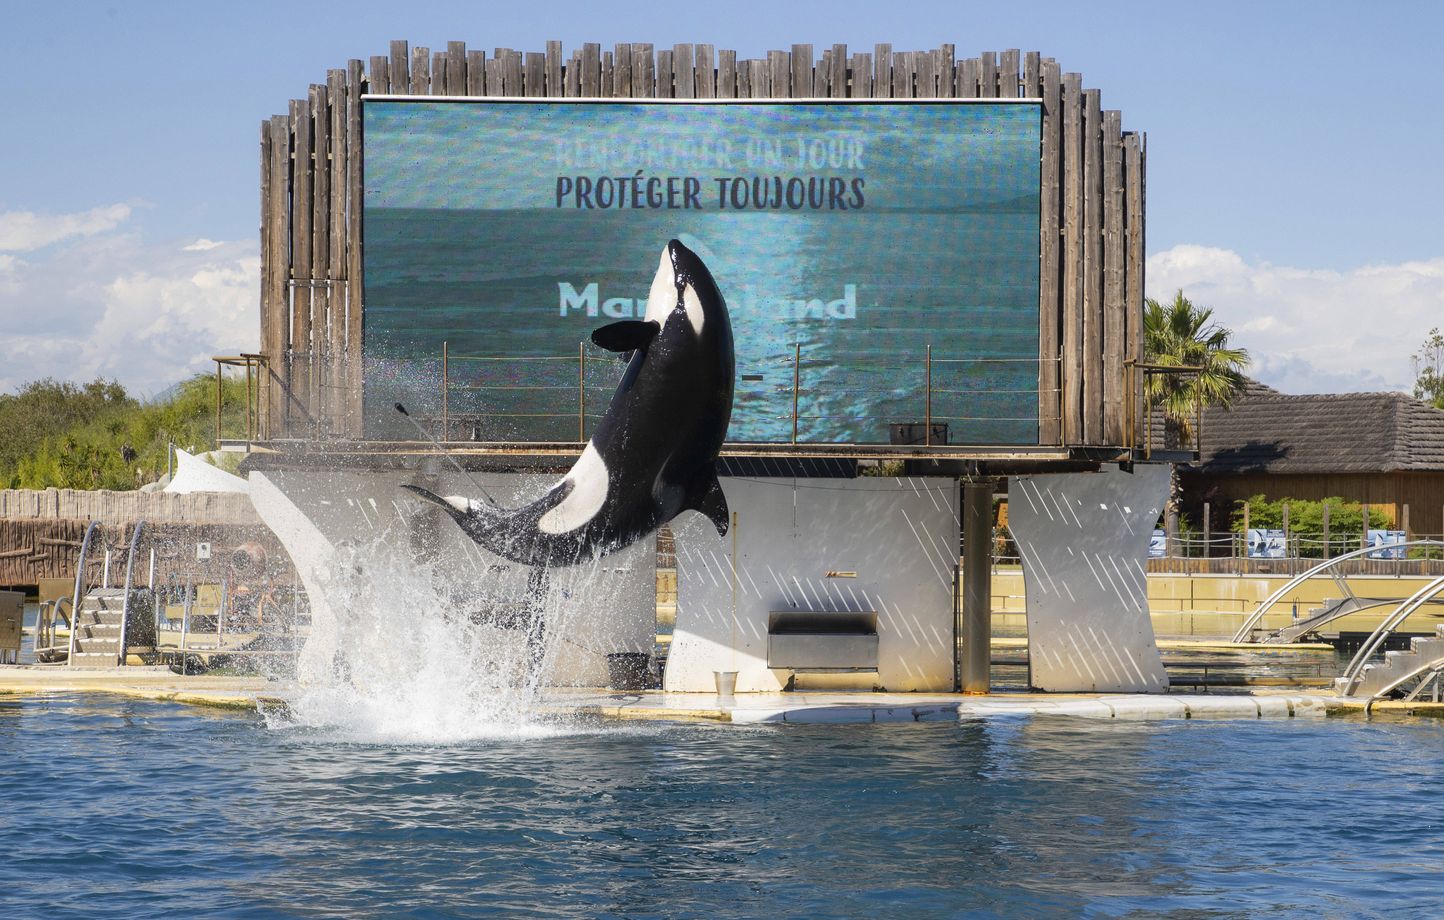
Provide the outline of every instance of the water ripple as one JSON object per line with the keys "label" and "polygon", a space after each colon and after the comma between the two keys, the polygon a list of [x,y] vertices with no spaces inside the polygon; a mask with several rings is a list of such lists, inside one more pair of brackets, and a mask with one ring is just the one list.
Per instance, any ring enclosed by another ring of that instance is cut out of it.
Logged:
{"label": "water ripple", "polygon": [[1443,899],[1444,729],[1431,722],[1204,722],[1089,724],[1044,719],[926,725],[608,728],[596,725],[443,744],[361,742],[319,729],[270,730],[258,716],[199,712],[167,704],[62,695],[0,701],[0,790],[11,805],[0,816],[0,913],[7,917],[459,917],[752,917],[767,914],[833,916],[1227,917],[1408,916],[1433,914]]}

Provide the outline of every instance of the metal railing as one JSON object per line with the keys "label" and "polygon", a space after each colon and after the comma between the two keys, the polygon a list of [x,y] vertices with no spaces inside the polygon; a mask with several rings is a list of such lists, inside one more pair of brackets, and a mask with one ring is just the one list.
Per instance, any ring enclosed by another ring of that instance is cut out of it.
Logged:
{"label": "metal railing", "polygon": [[118,647],[118,666],[124,666],[127,662],[127,634],[130,608],[133,585],[134,563],[140,537],[145,525],[144,520],[138,520],[134,525],[127,553],[126,568],[122,599],[122,611]]}
{"label": "metal railing", "polygon": [[[761,369],[738,369],[741,382],[753,383],[785,374],[791,381],[774,385],[771,392],[790,400],[790,413],[773,417],[791,430],[787,437],[793,445],[809,443],[806,434],[807,423],[875,421],[881,433],[891,424],[923,422],[923,446],[934,446],[935,424],[964,422],[963,429],[984,424],[1010,423],[1031,426],[1034,433],[1045,420],[1036,413],[1010,416],[978,410],[968,415],[956,410],[966,403],[1013,402],[1027,394],[1026,406],[1035,410],[1039,403],[1038,358],[939,357],[929,344],[913,363],[896,357],[839,366],[831,361],[808,362],[802,343],[794,343],[787,357],[775,356]],[[626,365],[612,358],[588,355],[588,346],[581,342],[575,355],[505,355],[455,354],[444,341],[439,360],[439,412],[428,419],[443,440],[453,440],[459,426],[471,426],[470,436],[459,439],[528,442],[529,438],[482,436],[511,420],[576,420],[575,442],[584,443],[589,435],[589,419],[601,418],[601,412],[588,412],[589,390],[603,389],[608,397]],[[805,401],[823,386],[809,381],[810,375],[830,370],[876,374],[892,382],[916,380],[916,397],[899,397],[896,392],[871,394],[895,405],[915,398],[915,411],[890,410],[887,416],[829,415],[806,412]],[[526,406],[522,400],[508,399],[508,394],[542,394],[559,397],[572,393],[567,406]],[[524,368],[525,372],[494,382],[486,372],[458,371],[458,366]],[[460,396],[482,406],[474,411],[456,411]],[[575,369],[575,378],[564,380],[561,376],[569,366]],[[534,440],[556,441],[555,437]]]}
{"label": "metal railing", "polygon": [[1444,591],[1444,575],[1428,583],[1404,601],[1390,614],[1386,617],[1364,642],[1341,676],[1340,695],[1346,696],[1351,695],[1358,685],[1365,665],[1377,654],[1387,639],[1411,615],[1436,595]]}
{"label": "metal railing", "polygon": [[267,356],[260,354],[243,353],[238,355],[213,357],[216,366],[215,427],[217,445],[223,438],[223,368],[228,367],[239,367],[244,369],[246,386],[245,409],[245,440],[249,442],[260,439],[268,426],[267,421],[270,416],[269,394],[271,388],[261,386],[261,374],[269,366]]}
{"label": "metal railing", "polygon": [[[67,664],[73,664],[75,657],[75,648],[79,625],[79,616],[82,600],[86,592],[86,567],[87,557],[93,535],[99,525],[98,521],[92,520],[88,525],[82,541],[78,557],[75,579],[75,584],[71,616],[71,627],[68,640],[67,657]],[[108,559],[107,561],[107,579],[108,577]]]}
{"label": "metal railing", "polygon": [[1252,634],[1269,609],[1307,580],[1325,572],[1331,572],[1336,583],[1347,596],[1352,596],[1352,592],[1346,583],[1342,582],[1338,574],[1340,564],[1372,551],[1420,545],[1443,546],[1439,541],[1423,540],[1360,549],[1325,561],[1292,578],[1265,599],[1243,623],[1232,638],[1233,643],[1251,642]]}
{"label": "metal railing", "polygon": [[[1204,371],[1202,367],[1154,364],[1130,360],[1124,362],[1126,438],[1129,446],[1142,451],[1144,459],[1151,459],[1154,447],[1153,419],[1157,408],[1149,395],[1150,381],[1160,378],[1179,377],[1183,378],[1196,377]],[[1193,431],[1191,441],[1193,452],[1199,452],[1202,441],[1204,404],[1200,396],[1194,399]],[[1159,445],[1168,450],[1188,449],[1187,445],[1166,445]]]}

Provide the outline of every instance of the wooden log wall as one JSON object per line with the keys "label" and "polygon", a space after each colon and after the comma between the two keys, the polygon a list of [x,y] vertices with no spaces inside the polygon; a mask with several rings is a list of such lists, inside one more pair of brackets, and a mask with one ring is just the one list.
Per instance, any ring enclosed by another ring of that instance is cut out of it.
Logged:
{"label": "wooden log wall", "polygon": [[388,53],[328,71],[326,80],[261,125],[261,341],[270,371],[266,374],[267,438],[361,437],[362,363],[360,96],[364,93],[452,96],[663,98],[1037,98],[1043,106],[1039,259],[1039,443],[1043,445],[1126,447],[1129,363],[1142,360],[1146,146],[1143,134],[1123,130],[1121,113],[1103,108],[1101,93],[1039,53],[1010,50],[959,60],[952,44],[924,51],[899,51],[880,43],[868,52],[798,43],[751,61],[705,43],[658,48],[646,43],[616,44],[610,51],[590,42],[568,53],[554,40],[538,53],[498,47],[490,53],[450,41],[444,51],[392,41]]}
{"label": "wooden log wall", "polygon": [[[107,548],[112,555],[111,578],[124,578],[124,559],[136,521],[144,521],[139,550],[148,568],[150,549],[156,549],[158,580],[176,574],[208,579],[227,568],[230,549],[248,542],[263,546],[274,576],[290,572],[289,556],[255,512],[248,496],[240,493],[153,493],[49,489],[45,490],[0,490],[0,586],[35,586],[41,579],[73,577],[83,534],[92,520],[102,523],[86,564],[89,579],[99,584]],[[194,559],[196,542],[212,543],[212,560],[203,562]]]}

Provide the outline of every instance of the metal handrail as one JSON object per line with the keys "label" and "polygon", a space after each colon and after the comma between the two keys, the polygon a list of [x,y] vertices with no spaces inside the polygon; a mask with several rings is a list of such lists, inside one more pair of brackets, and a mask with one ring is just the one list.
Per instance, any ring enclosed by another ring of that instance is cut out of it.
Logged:
{"label": "metal handrail", "polygon": [[120,626],[118,656],[118,666],[125,666],[127,658],[126,645],[128,619],[128,612],[132,588],[132,582],[135,556],[138,548],[138,542],[145,522],[139,519],[134,526],[127,556],[126,572],[122,600],[122,617]]}
{"label": "metal handrail", "polygon": [[[587,375],[589,362],[586,342],[579,342],[576,356],[456,354],[450,351],[449,341],[443,341],[440,356],[440,411],[441,439],[450,440],[451,423],[456,420],[577,418],[577,443],[586,442],[588,418],[599,417],[587,411]],[[936,414],[933,395],[957,396],[1020,395],[1049,392],[1061,392],[1061,388],[1010,387],[957,389],[950,386],[934,387],[934,365],[976,367],[998,365],[1061,365],[1062,358],[937,357],[928,343],[922,358],[923,388],[924,446],[932,446],[932,420],[970,422],[974,421],[1033,422],[1056,420],[1059,416],[949,416]],[[575,389],[578,399],[577,412],[479,412],[455,413],[449,396],[454,392],[475,393],[561,391]],[[453,376],[453,365],[459,362],[575,362],[578,371],[575,384],[551,383],[484,383]],[[802,361],[801,342],[794,342],[790,356],[770,356],[763,361],[766,366],[791,370],[791,385],[779,384],[774,389],[791,392],[791,414],[774,416],[778,420],[792,422],[791,444],[803,443],[801,422],[857,418],[856,414],[831,416],[803,414],[799,407],[805,369],[821,366],[817,361]],[[893,370],[904,373],[917,371],[918,364],[879,363],[875,360],[860,362],[869,370]],[[1170,368],[1174,371],[1193,369]]]}
{"label": "metal handrail", "polygon": [[67,652],[67,665],[73,666],[75,659],[75,646],[79,625],[79,613],[84,592],[86,558],[93,533],[100,522],[91,519],[83,538],[79,554],[75,579],[75,587],[72,605],[71,624]]}
{"label": "metal handrail", "polygon": [[1391,693],[1409,681],[1416,678],[1426,677],[1405,699],[1414,699],[1432,677],[1437,675],[1444,670],[1444,656],[1434,659],[1425,661],[1415,668],[1392,680],[1370,695],[1366,705],[1366,713],[1370,711],[1372,703]]}
{"label": "metal handrail", "polygon": [[1294,577],[1266,598],[1244,622],[1231,639],[1236,643],[1249,643],[1254,629],[1271,607],[1300,584],[1317,574],[1321,573],[1346,560],[1382,550],[1423,545],[1444,545],[1444,542],[1433,540],[1417,540],[1383,544],[1367,547],[1327,560]]}
{"label": "metal handrail", "polygon": [[1385,618],[1362,645],[1340,678],[1346,682],[1340,691],[1341,695],[1350,695],[1357,686],[1364,666],[1393,631],[1420,607],[1434,596],[1444,590],[1444,576],[1440,576],[1427,584],[1400,605],[1395,611]]}

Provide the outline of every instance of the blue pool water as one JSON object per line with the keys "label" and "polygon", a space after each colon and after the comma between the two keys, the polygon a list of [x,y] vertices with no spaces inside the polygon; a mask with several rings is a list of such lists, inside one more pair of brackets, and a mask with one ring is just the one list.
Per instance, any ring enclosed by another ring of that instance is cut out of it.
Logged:
{"label": "blue pool water", "polygon": [[1437,915],[1444,890],[1444,724],[1343,721],[1088,723],[1045,719],[863,726],[590,726],[514,729],[456,745],[378,743],[319,730],[268,726],[262,718],[104,696],[0,697],[0,915],[7,917],[757,917],[762,916],[1055,917],[1408,917]]}

